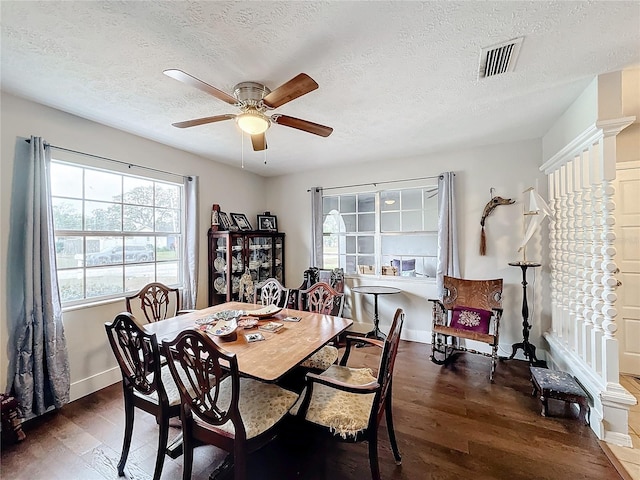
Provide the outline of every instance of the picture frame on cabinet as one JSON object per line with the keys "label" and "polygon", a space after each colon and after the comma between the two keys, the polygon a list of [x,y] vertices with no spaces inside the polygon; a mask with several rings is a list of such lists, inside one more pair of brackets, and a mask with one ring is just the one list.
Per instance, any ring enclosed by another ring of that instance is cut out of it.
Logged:
{"label": "picture frame on cabinet", "polygon": [[231,226],[231,221],[228,216],[226,212],[219,211],[219,226],[220,230],[229,231]]}
{"label": "picture frame on cabinet", "polygon": [[245,214],[239,213],[230,213],[231,218],[237,227],[242,231],[251,231],[252,229],[251,225],[248,219]]}
{"label": "picture frame on cabinet", "polygon": [[258,226],[258,230],[265,231],[276,232],[278,231],[277,226],[277,219],[275,215],[258,214],[257,217]]}

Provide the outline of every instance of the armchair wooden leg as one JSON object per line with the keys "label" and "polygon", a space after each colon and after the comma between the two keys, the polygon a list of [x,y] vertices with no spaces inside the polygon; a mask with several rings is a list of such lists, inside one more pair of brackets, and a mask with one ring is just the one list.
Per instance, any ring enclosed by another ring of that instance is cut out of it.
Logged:
{"label": "armchair wooden leg", "polygon": [[372,480],[381,480],[380,472],[379,467],[377,441],[377,431],[373,431],[370,435],[369,442],[369,460],[371,472]]}
{"label": "armchair wooden leg", "polygon": [[391,396],[391,392],[389,392],[389,396],[385,410],[386,420],[389,438],[392,449],[395,459],[397,465],[401,465],[402,459],[398,447],[394,429],[392,413]]}
{"label": "armchair wooden leg", "polygon": [[491,364],[490,381],[493,382],[494,380],[494,375],[497,363],[498,355],[498,347],[499,346],[495,345],[492,348],[492,357]]}

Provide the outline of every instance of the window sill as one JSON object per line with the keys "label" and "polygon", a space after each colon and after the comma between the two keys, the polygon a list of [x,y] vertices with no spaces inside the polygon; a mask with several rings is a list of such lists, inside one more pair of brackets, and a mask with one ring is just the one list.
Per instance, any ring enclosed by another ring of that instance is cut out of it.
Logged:
{"label": "window sill", "polygon": [[345,275],[346,279],[362,281],[366,281],[366,279],[370,279],[378,281],[384,280],[384,281],[404,283],[429,284],[434,284],[436,279],[433,277],[426,277],[418,276],[414,277],[404,276],[380,275],[365,275],[353,274],[351,275]]}
{"label": "window sill", "polygon": [[96,307],[111,304],[120,302],[124,302],[124,296],[122,297],[113,298],[101,300],[91,301],[84,303],[70,305],[62,307],[62,313],[73,311]]}

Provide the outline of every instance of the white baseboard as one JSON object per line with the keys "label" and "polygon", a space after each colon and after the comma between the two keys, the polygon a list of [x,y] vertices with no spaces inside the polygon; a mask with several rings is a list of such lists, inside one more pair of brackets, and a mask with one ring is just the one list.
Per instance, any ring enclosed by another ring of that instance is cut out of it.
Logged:
{"label": "white baseboard", "polygon": [[70,401],[76,400],[122,380],[122,377],[119,366],[100,373],[72,383],[70,387]]}

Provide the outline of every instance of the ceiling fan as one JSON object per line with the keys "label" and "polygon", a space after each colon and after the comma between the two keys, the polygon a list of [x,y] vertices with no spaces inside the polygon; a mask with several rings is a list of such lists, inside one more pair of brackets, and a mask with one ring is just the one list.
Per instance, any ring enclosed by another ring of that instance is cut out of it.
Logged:
{"label": "ceiling fan", "polygon": [[301,73],[272,91],[268,87],[256,82],[244,82],[237,84],[234,88],[233,96],[212,86],[181,70],[175,69],[168,69],[163,72],[165,75],[206,92],[223,101],[240,108],[241,113],[235,114],[225,114],[174,123],[172,125],[179,128],[185,128],[222,121],[234,119],[240,128],[251,136],[254,151],[259,151],[267,149],[267,145],[265,133],[272,123],[293,128],[324,137],[328,136],[333,132],[333,128],[297,118],[280,114],[266,115],[265,111],[275,109],[318,88],[318,84],[305,73]]}

